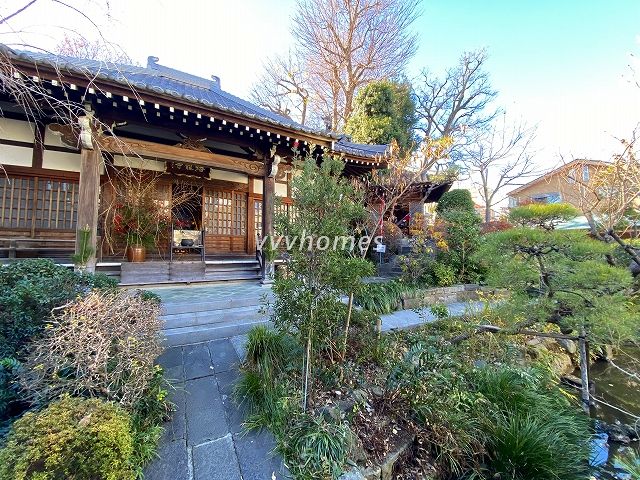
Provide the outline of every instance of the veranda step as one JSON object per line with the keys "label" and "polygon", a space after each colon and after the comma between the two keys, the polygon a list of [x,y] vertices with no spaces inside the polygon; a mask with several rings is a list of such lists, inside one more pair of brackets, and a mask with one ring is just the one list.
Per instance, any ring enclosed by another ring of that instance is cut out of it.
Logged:
{"label": "veranda step", "polygon": [[258,305],[249,305],[251,306],[240,307],[218,310],[203,311],[179,313],[163,316],[164,326],[165,331],[176,328],[191,327],[206,325],[229,324],[239,323],[245,321],[251,321],[265,318],[265,314],[260,312],[261,307]]}
{"label": "veranda step", "polygon": [[236,308],[262,305],[262,296],[250,296],[246,297],[238,296],[231,299],[219,300],[213,300],[205,302],[185,303],[177,302],[163,303],[163,313],[162,318],[167,319],[171,316],[177,314],[201,312],[213,311],[218,310],[223,311]]}
{"label": "veranda step", "polygon": [[163,331],[165,339],[165,345],[169,347],[197,343],[246,334],[253,326],[269,324],[269,321],[264,318],[255,320],[248,319],[240,322],[215,324],[167,329]]}
{"label": "veranda step", "polygon": [[220,280],[226,281],[237,280],[256,280],[261,278],[260,272],[254,271],[248,271],[245,270],[241,271],[235,271],[227,272],[223,271],[217,272],[206,272],[204,278],[209,281]]}

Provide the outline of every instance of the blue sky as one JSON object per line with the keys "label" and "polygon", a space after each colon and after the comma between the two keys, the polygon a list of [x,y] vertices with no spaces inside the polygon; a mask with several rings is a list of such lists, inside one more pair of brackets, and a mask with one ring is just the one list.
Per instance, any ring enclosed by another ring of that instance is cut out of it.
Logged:
{"label": "blue sky", "polygon": [[[425,66],[438,73],[453,65],[464,50],[486,47],[489,54],[487,65],[494,86],[499,92],[497,103],[505,108],[511,117],[538,125],[537,160],[544,169],[573,157],[608,158],[618,147],[614,137],[628,137],[640,119],[640,88],[631,85],[634,76],[628,66],[633,60],[630,54],[640,55],[640,0],[423,0],[421,17],[415,26],[420,38],[420,49],[411,64],[409,74],[414,76]],[[273,53],[286,51],[291,42],[288,23],[295,4],[295,0],[110,0],[110,18],[101,18],[100,0],[70,0],[88,6],[87,13],[100,20],[105,36],[122,46],[133,58],[144,64],[148,55],[160,56],[160,63],[207,77],[212,74],[220,76],[223,88],[241,96],[247,96],[250,86],[259,74],[263,57]],[[34,34],[24,35],[29,42],[51,48],[64,31],[60,26],[90,32],[90,26],[66,14],[61,16],[44,5],[23,16],[18,27],[26,27]],[[0,7],[0,13],[12,4],[22,4],[23,0],[7,0]],[[12,39],[5,35],[0,41],[7,42]]]}

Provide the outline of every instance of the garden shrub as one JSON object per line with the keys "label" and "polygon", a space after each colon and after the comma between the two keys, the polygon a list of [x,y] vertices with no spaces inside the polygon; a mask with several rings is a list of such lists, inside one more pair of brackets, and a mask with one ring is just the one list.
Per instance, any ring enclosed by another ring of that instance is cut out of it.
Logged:
{"label": "garden shrub", "polygon": [[43,403],[65,393],[88,396],[96,396],[115,401],[127,407],[135,405],[145,394],[156,372],[154,361],[162,351],[160,332],[162,324],[159,318],[160,308],[158,302],[145,300],[140,294],[123,291],[112,293],[102,293],[94,291],[71,304],[52,320],[44,336],[32,344],[20,375],[20,382],[28,397],[37,403]]}
{"label": "garden shrub", "polygon": [[116,404],[94,399],[84,399],[65,397],[37,413],[28,413],[14,423],[6,445],[0,452],[0,480],[52,480],[67,479],[124,480],[136,478],[131,459],[133,451],[133,440],[131,432],[131,420],[128,414]]}
{"label": "garden shrub", "polygon": [[366,310],[378,314],[386,314],[397,310],[402,307],[402,294],[409,290],[409,286],[405,283],[395,280],[385,282],[379,282],[363,284],[354,297],[355,304]]}
{"label": "garden shrub", "polygon": [[73,300],[78,296],[93,288],[104,289],[113,289],[118,282],[104,275],[80,274],[45,259],[29,259],[0,266],[0,358],[15,357],[30,340],[38,337],[42,332],[45,323],[54,307],[59,307]]}
{"label": "garden shrub", "polygon": [[493,475],[520,480],[546,480],[550,478],[561,478],[565,480],[576,480],[586,478],[588,472],[587,461],[589,454],[589,422],[587,417],[579,412],[560,392],[551,379],[540,370],[509,367],[485,367],[474,371],[472,378],[474,387],[490,404],[483,429],[487,434],[488,467]]}
{"label": "garden shrub", "polygon": [[456,270],[452,266],[445,263],[439,262],[434,262],[432,265],[432,274],[436,282],[437,286],[444,287],[453,286],[456,282]]}
{"label": "garden shrub", "polygon": [[323,416],[315,416],[302,414],[298,416],[288,432],[288,441],[283,445],[279,445],[278,449],[287,457],[296,460],[289,464],[296,478],[305,479],[336,478],[340,476],[346,463],[351,444],[352,434],[346,425],[326,420]]}
{"label": "garden shrub", "polygon": [[436,206],[436,211],[440,216],[450,211],[458,211],[475,212],[475,204],[469,191],[465,189],[453,189],[443,194]]}
{"label": "garden shrub", "polygon": [[559,224],[577,217],[580,213],[575,207],[567,203],[550,203],[546,204],[538,203],[532,203],[511,209],[509,216],[509,220],[514,223],[523,226],[539,227],[548,230],[552,230]]}

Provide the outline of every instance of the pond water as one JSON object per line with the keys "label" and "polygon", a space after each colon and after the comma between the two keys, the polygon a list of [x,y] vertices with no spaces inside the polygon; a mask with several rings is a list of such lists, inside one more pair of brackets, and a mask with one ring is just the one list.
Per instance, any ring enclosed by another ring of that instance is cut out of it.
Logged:
{"label": "pond water", "polygon": [[[600,404],[593,412],[595,418],[612,424],[617,420],[623,423],[633,425],[640,429],[640,422],[632,416],[640,416],[640,383],[617,369],[606,362],[598,362],[591,367],[591,379],[595,385],[595,396],[632,415],[626,414],[614,408]],[[640,447],[639,442],[633,442],[627,447],[617,444],[608,444],[606,433],[597,432],[593,442],[594,448],[591,463],[599,470],[594,473],[595,477],[602,480],[625,480],[633,478],[623,470],[617,460],[618,456],[632,449],[640,457]],[[640,359],[640,348],[635,347],[625,349],[616,356],[615,363],[625,369],[637,372],[637,363]]]}

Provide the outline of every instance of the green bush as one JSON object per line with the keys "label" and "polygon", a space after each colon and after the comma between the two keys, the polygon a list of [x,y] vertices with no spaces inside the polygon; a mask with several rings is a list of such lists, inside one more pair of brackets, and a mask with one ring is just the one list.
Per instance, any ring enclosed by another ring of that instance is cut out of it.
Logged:
{"label": "green bush", "polygon": [[280,367],[283,361],[285,352],[284,335],[277,331],[262,325],[251,328],[248,334],[248,338],[246,346],[246,361],[252,366],[268,375]]}
{"label": "green bush", "polygon": [[465,189],[455,189],[444,193],[438,202],[436,209],[436,211],[439,215],[443,215],[447,212],[452,211],[462,211],[475,213],[475,204],[469,191]]}
{"label": "green bush", "polygon": [[95,399],[82,399],[67,397],[51,404],[40,413],[28,413],[14,423],[6,445],[0,452],[0,480],[51,480],[68,479],[123,480],[136,478],[132,466],[133,440],[131,430],[131,420],[128,414],[115,404]]}
{"label": "green bush", "polygon": [[535,203],[521,206],[511,209],[509,216],[509,220],[513,223],[524,226],[529,226],[542,228],[546,230],[552,230],[559,224],[577,217],[580,213],[576,208],[569,204],[565,203],[550,203],[548,204]]}
{"label": "green bush", "polygon": [[437,286],[444,287],[453,286],[456,282],[456,270],[452,266],[445,263],[439,262],[435,262],[432,266],[432,274],[436,281]]}
{"label": "green bush", "polygon": [[386,282],[370,283],[363,285],[355,295],[354,300],[357,305],[368,311],[378,314],[384,314],[392,312],[402,308],[402,294],[408,291],[410,288],[408,284],[395,280]]}
{"label": "green bush", "polygon": [[315,416],[302,414],[295,421],[288,432],[288,441],[278,447],[289,461],[288,465],[297,478],[305,479],[336,478],[341,474],[346,463],[351,443],[352,434],[346,425],[327,421],[323,416]]}
{"label": "green bush", "polygon": [[552,478],[560,478],[564,480],[576,480],[586,478],[590,436],[588,419],[569,403],[547,376],[539,371],[507,367],[485,367],[475,371],[473,378],[474,388],[492,405],[487,410],[486,421],[483,428],[487,435],[487,465],[493,475],[516,480],[546,480]]}
{"label": "green bush", "polygon": [[19,366],[19,362],[16,359],[9,357],[0,360],[0,419],[4,419],[7,418],[10,412],[11,405],[18,399],[18,389],[16,379],[16,372]]}
{"label": "green bush", "polygon": [[117,283],[104,275],[80,274],[46,259],[34,259],[15,262],[0,267],[0,358],[16,356],[28,342],[40,335],[46,322],[50,316],[52,308],[64,305],[92,288],[105,289],[113,289]]}

